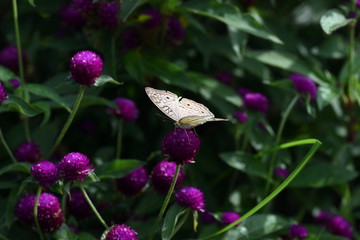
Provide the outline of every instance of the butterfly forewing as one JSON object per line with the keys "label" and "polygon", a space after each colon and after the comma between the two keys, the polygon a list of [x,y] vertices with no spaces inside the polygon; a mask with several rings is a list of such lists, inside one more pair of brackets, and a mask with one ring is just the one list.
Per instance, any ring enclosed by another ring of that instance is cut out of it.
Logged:
{"label": "butterfly forewing", "polygon": [[179,102],[179,117],[180,119],[185,117],[192,116],[209,116],[214,117],[214,114],[206,107],[202,104],[196,102],[192,100],[186,98],[182,98]]}
{"label": "butterfly forewing", "polygon": [[177,121],[180,119],[179,116],[179,106],[178,108],[179,102],[179,97],[175,94],[168,91],[154,89],[146,86],[145,90],[147,94],[153,103],[166,115],[175,121]]}

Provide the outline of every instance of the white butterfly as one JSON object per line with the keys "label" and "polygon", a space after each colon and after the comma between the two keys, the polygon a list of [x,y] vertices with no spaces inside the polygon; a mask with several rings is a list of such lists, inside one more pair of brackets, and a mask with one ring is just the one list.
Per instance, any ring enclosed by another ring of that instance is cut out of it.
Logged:
{"label": "white butterfly", "polygon": [[174,120],[176,126],[184,129],[188,129],[193,128],[204,123],[212,121],[228,121],[228,119],[215,118],[214,114],[206,107],[202,104],[201,104],[189,99],[180,97],[173,93],[169,91],[162,90],[158,90],[150,87],[145,87],[145,91],[153,103],[165,114],[170,118]]}

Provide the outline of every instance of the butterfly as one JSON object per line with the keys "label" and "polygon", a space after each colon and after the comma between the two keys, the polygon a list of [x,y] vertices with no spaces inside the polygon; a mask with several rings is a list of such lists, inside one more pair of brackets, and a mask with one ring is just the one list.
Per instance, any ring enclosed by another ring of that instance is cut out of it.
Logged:
{"label": "butterfly", "polygon": [[155,89],[150,87],[145,87],[145,91],[151,100],[162,112],[175,121],[175,126],[185,129],[190,129],[203,124],[207,122],[214,121],[228,121],[228,119],[215,118],[214,114],[206,107],[202,104],[201,104],[189,99],[180,97],[173,93],[169,91]]}

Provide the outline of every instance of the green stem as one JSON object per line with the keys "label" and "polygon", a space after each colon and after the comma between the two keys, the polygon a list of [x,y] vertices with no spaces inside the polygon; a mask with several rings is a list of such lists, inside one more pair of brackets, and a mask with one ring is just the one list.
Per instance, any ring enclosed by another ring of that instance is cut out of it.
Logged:
{"label": "green stem", "polygon": [[63,213],[63,215],[66,219],[66,207],[67,193],[65,192],[63,192],[61,204],[62,211]]}
{"label": "green stem", "polygon": [[80,189],[84,196],[87,202],[98,219],[107,230],[109,227],[99,213],[93,204],[91,200],[85,190],[82,183],[80,183]]}
{"label": "green stem", "polygon": [[[284,128],[284,127],[289,115],[295,104],[298,100],[300,96],[301,95],[296,94],[285,110],[283,114],[278,128],[277,133],[275,140],[274,146],[278,146],[280,142]],[[277,153],[277,151],[274,151],[271,157],[270,165],[268,173],[268,180],[266,186],[266,191],[264,192],[268,193],[270,187],[270,183],[273,175],[273,172],[275,165]]]}
{"label": "green stem", "polygon": [[34,218],[36,226],[36,228],[40,237],[41,240],[44,240],[44,237],[42,233],[38,219],[38,205],[41,192],[41,186],[39,186],[37,192],[34,206],[33,210]]}
{"label": "green stem", "polygon": [[76,113],[79,107],[85,91],[86,90],[86,86],[85,85],[81,85],[80,90],[74,105],[73,109],[70,114],[60,133],[57,138],[54,144],[47,157],[48,159],[50,158],[52,154],[60,143],[65,135],[68,129],[71,124]]}
{"label": "green stem", "polygon": [[152,228],[149,240],[152,240],[156,230],[159,224],[166,209],[171,197],[174,190],[179,173],[181,166],[179,163],[176,167],[176,169],[175,174],[169,189],[167,194],[160,211]]}
{"label": "green stem", "polygon": [[9,156],[13,163],[17,163],[17,161],[10,149],[6,142],[1,129],[0,127],[0,141],[3,145]]}
{"label": "green stem", "polygon": [[120,159],[121,152],[122,148],[122,144],[123,128],[123,119],[119,119],[118,125],[117,136],[117,140],[116,155],[116,159]]}
{"label": "green stem", "polygon": [[313,145],[309,151],[303,159],[295,169],[289,176],[289,177],[285,179],[283,183],[278,186],[274,191],[258,204],[253,208],[250,210],[239,219],[216,232],[212,234],[198,239],[199,240],[210,239],[208,238],[214,237],[223,233],[229,230],[238,224],[254,214],[267,204],[274,198],[290,184],[293,180],[307,164],[321,145],[322,143],[318,140],[315,139]]}
{"label": "green stem", "polygon": [[14,23],[15,36],[16,40],[16,44],[18,52],[18,62],[19,66],[20,78],[22,83],[25,83],[24,73],[23,64],[22,54],[21,43],[21,39],[20,35],[18,19],[17,2],[16,0],[12,0],[13,13]]}

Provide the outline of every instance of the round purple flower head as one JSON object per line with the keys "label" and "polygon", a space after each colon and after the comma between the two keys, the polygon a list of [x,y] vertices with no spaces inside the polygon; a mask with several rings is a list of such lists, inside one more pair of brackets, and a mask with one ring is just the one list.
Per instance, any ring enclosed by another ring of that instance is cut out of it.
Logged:
{"label": "round purple flower head", "polygon": [[40,147],[36,144],[33,142],[24,142],[20,146],[19,145],[15,151],[15,158],[20,162],[27,162],[34,163],[40,160],[41,156],[41,154]]}
{"label": "round purple flower head", "polygon": [[72,0],[72,4],[76,7],[81,14],[86,14],[94,10],[95,10],[96,6],[97,5],[93,3],[93,0]]}
{"label": "round purple flower head", "polygon": [[122,41],[123,46],[121,51],[126,52],[139,46],[140,46],[140,37],[136,29],[132,28],[128,28],[123,32]]}
{"label": "round purple flower head", "polygon": [[162,16],[160,12],[158,10],[148,9],[143,12],[142,15],[146,15],[146,17],[148,17],[142,24],[143,27],[148,28],[153,28],[160,27],[162,23]]}
{"label": "round purple flower head", "polygon": [[320,223],[322,224],[326,224],[332,217],[332,215],[328,212],[323,210],[319,210],[321,211],[316,212],[314,216],[315,220]]}
{"label": "round purple flower head", "polygon": [[70,213],[72,214],[79,219],[84,218],[91,216],[92,212],[92,211],[84,196],[80,190],[78,189],[74,189],[76,190],[71,190],[70,195],[70,196],[67,200],[67,205]]}
{"label": "round purple flower head", "polygon": [[198,189],[194,187],[188,186],[181,188],[175,195],[177,203],[182,206],[191,208],[192,210],[197,211],[203,212],[204,210],[205,205],[204,194]]}
{"label": "round purple flower head", "polygon": [[306,228],[304,226],[296,224],[294,224],[290,226],[289,231],[289,236],[292,238],[298,238],[303,239],[301,238],[306,238],[308,237],[308,233]]}
{"label": "round purple flower head", "polygon": [[328,220],[327,225],[326,224],[328,230],[335,235],[341,236],[345,238],[351,239],[353,234],[353,230],[351,225],[344,217],[340,216],[333,216]]}
{"label": "round purple flower head", "polygon": [[90,159],[85,155],[81,153],[77,152],[71,152],[73,153],[69,153],[63,157],[57,165],[60,176],[67,179],[82,181],[92,172],[95,171],[91,168],[94,166],[90,163]]}
{"label": "round purple flower head", "polygon": [[58,171],[56,166],[54,163],[44,160],[46,161],[41,161],[32,165],[31,170],[32,175],[38,180],[41,186],[46,187],[50,186],[55,182],[58,180]]}
{"label": "round purple flower head", "polygon": [[101,75],[103,66],[103,62],[100,57],[100,56],[93,52],[85,50],[86,51],[81,51],[75,54],[71,59],[70,64],[70,68],[71,78],[80,84],[85,85],[89,87],[94,84],[97,78]]}
{"label": "round purple flower head", "polygon": [[187,129],[176,128],[176,129],[169,132],[164,138],[162,142],[162,149],[163,153],[167,158],[168,161],[174,162],[177,164],[185,164],[194,163],[196,154],[199,152],[200,146],[200,140],[198,136],[191,130]]}
{"label": "round purple flower head", "polygon": [[246,94],[250,93],[254,93],[252,91],[246,88],[239,88],[237,91],[238,94],[243,98],[244,98]]}
{"label": "round purple flower head", "polygon": [[140,239],[136,238],[137,232],[132,229],[128,226],[124,224],[120,225],[116,225],[112,227],[110,231],[106,234],[105,240],[138,240]]}
{"label": "round purple flower head", "polygon": [[360,7],[360,0],[357,0],[356,2],[356,6],[359,7]]}
{"label": "round purple flower head", "polygon": [[297,73],[293,74],[288,78],[293,82],[296,91],[302,94],[308,93],[310,95],[310,99],[315,99],[317,94],[317,87],[314,81],[307,77]]}
{"label": "round purple flower head", "polygon": [[220,72],[215,76],[217,80],[227,85],[230,85],[233,79],[233,77],[232,73],[225,71],[221,71],[223,72]]}
{"label": "round purple flower head", "polygon": [[286,178],[290,175],[289,171],[285,168],[277,167],[279,168],[275,168],[274,170],[274,174],[284,178]]}
{"label": "round purple flower head", "polygon": [[9,79],[8,82],[12,85],[13,89],[17,89],[20,85],[20,81],[16,79]]}
{"label": "round purple flower head", "polygon": [[233,116],[241,123],[246,123],[248,120],[248,114],[247,116],[246,112],[242,112],[238,111],[234,113]]}
{"label": "round purple flower head", "polygon": [[78,9],[73,5],[64,5],[60,10],[60,16],[61,22],[63,26],[69,29],[75,29],[81,27],[85,24],[85,20]]}
{"label": "round purple flower head", "polygon": [[117,24],[117,17],[118,6],[116,1],[112,1],[114,2],[106,2],[101,5],[99,9],[99,11],[100,23],[105,27],[115,27]]}
{"label": "round purple flower head", "polygon": [[8,98],[8,95],[6,91],[3,83],[1,81],[0,84],[0,104]]}
{"label": "round purple flower head", "polygon": [[[155,165],[152,170],[151,175],[151,179],[152,185],[156,191],[162,194],[166,194],[168,191],[175,174],[176,168],[176,163],[163,160]],[[185,175],[181,167],[179,173],[179,174],[176,182],[175,189],[179,188],[183,183],[185,179]]]}
{"label": "round purple flower head", "polygon": [[[10,69],[15,72],[18,71],[18,66],[19,68],[18,61],[18,54],[17,47],[14,45],[8,45],[7,47],[3,48],[0,52],[0,65],[2,65]],[[23,51],[22,56],[23,62],[27,61],[26,60],[26,56]]]}
{"label": "round purple flower head", "polygon": [[214,216],[209,212],[207,211],[203,211],[205,212],[201,212],[199,215],[200,217],[200,221],[204,224],[212,224],[216,222],[216,220]]}
{"label": "round purple flower head", "polygon": [[130,197],[134,196],[140,193],[143,188],[146,184],[148,180],[148,176],[147,171],[144,167],[140,167],[131,172],[127,175],[124,177],[117,179],[116,180],[116,185],[118,190],[124,195]]}
{"label": "round purple flower head", "polygon": [[116,109],[108,109],[108,112],[111,114],[119,117],[122,118],[127,121],[135,121],[138,117],[139,113],[136,105],[132,100],[125,98],[117,98],[112,101],[119,107]]}
{"label": "round purple flower head", "polygon": [[269,106],[268,99],[263,95],[259,93],[248,93],[244,95],[243,99],[245,106],[246,107],[253,110],[258,111],[267,112],[269,108]]}
{"label": "round purple flower head", "polygon": [[[49,193],[42,193],[39,198],[38,211],[38,219],[40,227],[43,232],[51,232],[59,228],[64,221],[64,219],[62,215],[62,211],[57,197]],[[16,206],[15,213],[18,219],[32,226],[35,226],[33,211],[36,196],[34,195],[29,195],[22,197],[19,201]]]}
{"label": "round purple flower head", "polygon": [[[221,216],[221,224],[223,225],[227,225],[232,223],[239,219],[241,217],[238,213],[230,211],[226,212],[224,212]],[[242,223],[241,222],[236,225],[238,226]]]}
{"label": "round purple flower head", "polygon": [[167,27],[166,36],[168,43],[168,44],[173,46],[181,44],[185,37],[185,31],[180,21],[175,17],[169,17],[167,20]]}

